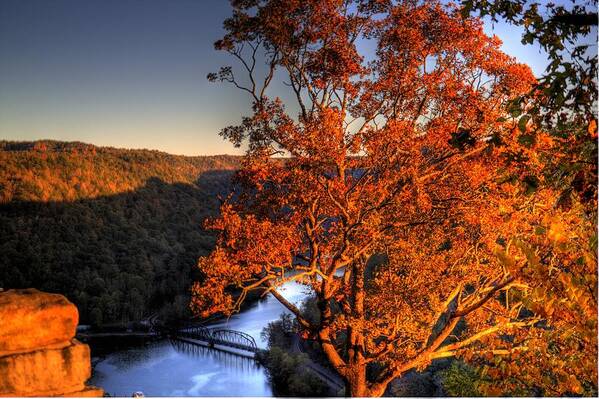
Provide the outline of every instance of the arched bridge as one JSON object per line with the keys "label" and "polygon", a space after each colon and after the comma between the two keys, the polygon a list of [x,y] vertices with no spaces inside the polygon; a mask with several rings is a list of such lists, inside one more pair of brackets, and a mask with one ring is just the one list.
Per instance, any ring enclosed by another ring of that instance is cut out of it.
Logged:
{"label": "arched bridge", "polygon": [[193,326],[169,331],[170,335],[177,338],[191,339],[197,341],[201,341],[205,343],[210,347],[214,347],[218,345],[226,347],[233,348],[249,352],[255,353],[259,350],[253,337],[243,332],[234,330],[224,329],[210,329],[200,326]]}

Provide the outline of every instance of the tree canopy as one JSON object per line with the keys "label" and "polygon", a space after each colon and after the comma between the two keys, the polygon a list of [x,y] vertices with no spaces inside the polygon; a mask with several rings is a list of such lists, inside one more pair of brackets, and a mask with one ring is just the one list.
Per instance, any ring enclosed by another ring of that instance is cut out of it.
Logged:
{"label": "tree canopy", "polygon": [[[206,224],[219,232],[216,249],[198,262],[205,282],[193,286],[192,308],[198,315],[236,311],[244,297],[233,300],[229,288],[271,293],[296,316],[305,337],[317,340],[331,364],[345,380],[351,396],[382,396],[388,383],[411,369],[422,369],[439,357],[460,356],[491,365],[495,356],[514,356],[527,347],[519,336],[547,330],[547,313],[539,302],[543,281],[538,251],[517,240],[516,233],[538,229],[540,237],[554,239],[564,228],[547,213],[558,194],[543,179],[543,150],[553,143],[550,135],[540,133],[535,141],[527,140],[534,121],[520,122],[508,109],[512,99],[529,93],[537,83],[529,68],[500,51],[500,40],[484,35],[480,19],[462,16],[458,6],[426,1],[313,1],[233,0],[233,15],[224,22],[226,35],[214,45],[240,61],[240,68],[225,67],[207,78],[231,83],[249,94],[254,112],[239,125],[223,128],[222,135],[238,145],[247,144],[247,153],[237,178],[244,191],[221,206],[221,216]],[[276,289],[290,279],[307,285],[315,295],[320,313],[317,322],[308,318]],[[271,83],[283,76],[293,102],[269,97]],[[597,260],[591,256],[569,271],[585,275]],[[374,55],[363,53],[367,43],[375,48]],[[588,370],[586,363],[582,377],[591,381]],[[290,156],[283,161],[272,157],[280,154]]]}
{"label": "tree canopy", "polygon": [[564,125],[573,118],[582,118],[583,122],[589,123],[592,118],[596,120],[597,104],[597,30],[598,18],[596,1],[541,2],[522,0],[462,0],[464,14],[478,11],[482,17],[488,15],[495,21],[499,18],[503,18],[510,23],[524,28],[522,44],[539,44],[547,53],[550,61],[545,72],[536,87],[534,95],[541,98],[528,111],[536,115],[541,114],[547,124],[555,124]]}
{"label": "tree canopy", "polygon": [[[591,1],[537,2],[514,0],[488,1],[466,0],[462,2],[464,14],[478,11],[482,15],[489,15],[495,20],[503,18],[510,23],[524,27],[523,44],[538,43],[549,54],[550,64],[529,95],[513,98],[510,114],[517,119],[525,139],[538,155],[538,169],[527,171],[535,182],[535,191],[544,192],[543,207],[545,211],[509,233],[518,248],[519,256],[527,258],[531,278],[529,282],[534,289],[528,304],[544,315],[550,327],[536,330],[520,337],[528,349],[515,356],[495,360],[495,367],[483,369],[492,378],[487,385],[490,394],[507,393],[545,395],[581,394],[597,396],[597,123],[597,4]],[[513,263],[514,255],[507,257]]]}
{"label": "tree canopy", "polygon": [[571,0],[560,2],[542,2],[522,0],[462,0],[462,11],[464,15],[477,12],[482,16],[490,16],[494,22],[501,18],[514,25],[524,28],[522,44],[537,44],[547,53],[549,60],[547,68],[529,93],[514,98],[510,107],[511,115],[519,119],[520,126],[525,127],[530,119],[534,120],[533,129],[529,129],[529,140],[535,140],[537,131],[548,132],[553,136],[554,144],[546,155],[550,158],[558,153],[558,158],[546,163],[543,173],[552,177],[548,182],[562,190],[561,197],[566,201],[572,194],[579,197],[583,203],[592,204],[597,192],[597,29],[598,18],[596,2]]}

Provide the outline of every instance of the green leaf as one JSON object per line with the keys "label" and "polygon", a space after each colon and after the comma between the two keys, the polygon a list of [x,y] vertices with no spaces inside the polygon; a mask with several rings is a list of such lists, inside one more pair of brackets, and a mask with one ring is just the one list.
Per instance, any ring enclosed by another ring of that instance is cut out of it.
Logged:
{"label": "green leaf", "polygon": [[531,147],[535,142],[535,136],[530,134],[521,134],[518,138],[518,142],[523,145],[527,147]]}
{"label": "green leaf", "polygon": [[508,111],[513,118],[517,118],[518,117],[522,114],[522,110],[520,104],[519,99],[515,99],[511,101],[510,102]]}
{"label": "green leaf", "polygon": [[525,133],[526,131],[526,126],[528,122],[530,119],[530,115],[524,115],[519,119],[518,126],[521,132]]}

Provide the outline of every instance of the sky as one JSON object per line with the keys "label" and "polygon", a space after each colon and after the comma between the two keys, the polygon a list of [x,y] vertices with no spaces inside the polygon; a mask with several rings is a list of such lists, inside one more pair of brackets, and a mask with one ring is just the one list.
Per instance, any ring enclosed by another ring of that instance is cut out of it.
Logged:
{"label": "sky", "polygon": [[[249,110],[250,100],[248,95],[228,85],[211,83],[206,80],[207,74],[233,62],[225,53],[214,50],[213,43],[223,35],[222,22],[232,12],[227,0],[0,0],[0,140],[29,140],[48,139],[83,142],[122,148],[145,148],[185,155],[237,154],[241,152],[217,134],[225,126],[238,123]],[[530,66],[538,77],[547,65],[547,56],[537,46],[523,46],[520,41],[522,31],[510,25],[485,21],[485,31],[502,39],[504,51]]]}

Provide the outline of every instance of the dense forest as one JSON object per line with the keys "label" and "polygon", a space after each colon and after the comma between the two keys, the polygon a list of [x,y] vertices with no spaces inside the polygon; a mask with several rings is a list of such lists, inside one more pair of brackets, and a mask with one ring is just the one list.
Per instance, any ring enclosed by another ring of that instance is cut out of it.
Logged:
{"label": "dense forest", "polygon": [[87,144],[50,141],[24,142],[0,142],[0,286],[5,288],[31,287],[64,294],[79,307],[81,323],[100,324],[137,320],[157,312],[163,317],[177,317],[187,314],[191,281],[200,278],[195,271],[198,257],[207,254],[214,246],[214,237],[201,227],[205,217],[218,213],[219,199],[231,190],[230,178],[241,159],[233,156],[187,157],[146,150],[129,150],[99,147]]}

